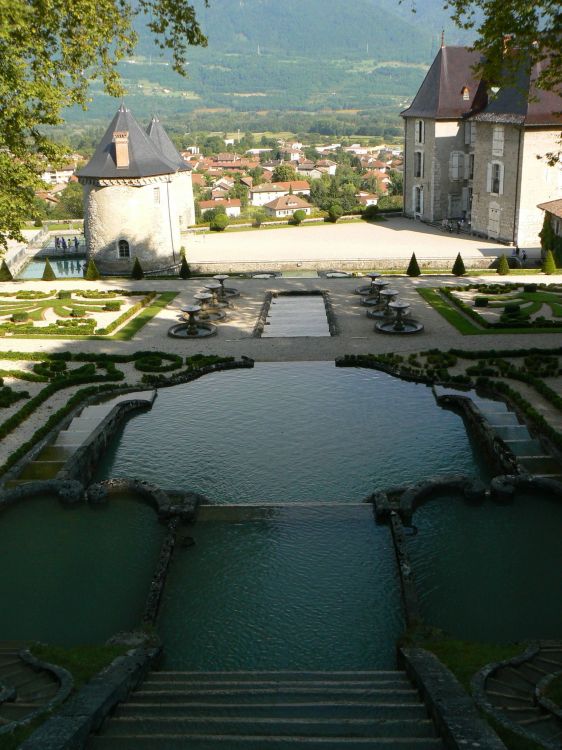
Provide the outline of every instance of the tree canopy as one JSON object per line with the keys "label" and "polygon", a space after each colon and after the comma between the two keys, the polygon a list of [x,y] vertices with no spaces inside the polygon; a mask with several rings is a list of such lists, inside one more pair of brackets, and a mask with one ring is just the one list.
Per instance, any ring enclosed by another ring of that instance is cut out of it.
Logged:
{"label": "tree canopy", "polygon": [[35,189],[40,188],[39,167],[47,161],[55,162],[62,158],[62,149],[49,140],[42,128],[60,123],[63,108],[76,104],[86,108],[90,81],[100,79],[107,93],[119,97],[123,92],[116,65],[125,55],[131,54],[137,38],[132,23],[136,15],[145,15],[158,47],[171,49],[174,69],[181,74],[185,73],[188,45],[206,45],[206,39],[198,23],[193,5],[189,2],[178,3],[166,0],[54,0],[47,5],[41,0],[0,0],[0,157],[0,248],[5,247],[9,238],[19,239],[20,222],[31,214]]}

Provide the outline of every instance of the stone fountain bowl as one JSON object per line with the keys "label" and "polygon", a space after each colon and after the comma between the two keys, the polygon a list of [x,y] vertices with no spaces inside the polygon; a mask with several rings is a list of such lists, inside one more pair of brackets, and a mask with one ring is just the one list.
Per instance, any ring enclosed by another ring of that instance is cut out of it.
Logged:
{"label": "stone fountain bowl", "polygon": [[188,333],[188,323],[181,323],[171,326],[168,330],[167,335],[172,338],[185,339],[199,339],[211,336],[216,335],[217,331],[217,327],[210,323],[202,322],[197,320],[196,333]]}

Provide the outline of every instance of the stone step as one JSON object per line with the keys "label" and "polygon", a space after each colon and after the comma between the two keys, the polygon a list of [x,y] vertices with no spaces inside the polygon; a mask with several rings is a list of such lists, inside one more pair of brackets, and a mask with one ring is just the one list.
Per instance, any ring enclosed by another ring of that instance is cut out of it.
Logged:
{"label": "stone step", "polygon": [[519,459],[521,465],[531,473],[538,474],[559,474],[562,470],[562,465],[550,456],[537,456],[535,457],[523,457]]}
{"label": "stone step", "polygon": [[238,703],[258,704],[271,702],[273,697],[285,702],[300,702],[303,698],[310,701],[324,701],[331,697],[343,700],[367,701],[385,703],[407,702],[414,703],[420,700],[417,691],[413,689],[405,689],[391,690],[371,688],[351,688],[343,689],[339,687],[317,689],[313,687],[277,688],[268,688],[258,689],[246,688],[226,689],[222,688],[206,689],[145,690],[142,687],[133,694],[134,702],[148,702],[153,703],[159,701],[186,703],[193,701],[202,702],[222,702],[233,698]]}
{"label": "stone step", "polygon": [[530,699],[530,695],[528,686],[515,685],[509,682],[490,677],[486,681],[486,691],[492,690],[504,694],[512,695],[519,698]]}
{"label": "stone step", "polygon": [[495,429],[496,426],[502,426],[521,425],[516,414],[512,412],[490,412],[484,406],[480,410],[487,420],[491,427]]}
{"label": "stone step", "polygon": [[86,441],[90,435],[92,431],[84,431],[76,430],[68,431],[64,430],[64,431],[59,432],[54,444],[56,446],[69,446],[78,447]]}
{"label": "stone step", "polygon": [[163,750],[175,750],[179,748],[189,748],[189,750],[214,750],[219,747],[228,750],[308,750],[312,748],[321,748],[321,750],[335,750],[365,748],[372,750],[443,750],[444,746],[441,740],[436,738],[343,738],[291,737],[281,738],[277,737],[238,735],[180,735],[173,737],[162,735],[143,735],[119,736],[103,735],[96,737],[91,737],[87,746],[87,750]]}
{"label": "stone step", "polygon": [[[200,690],[213,689],[226,689],[251,688],[255,690],[263,688],[271,688],[288,690],[303,686],[303,681],[295,680],[273,680],[243,681],[223,679],[217,680],[209,679],[191,680],[178,677],[170,679],[155,678],[150,677],[143,681],[142,690],[165,690],[174,691],[186,689]],[[356,680],[306,680],[306,687],[322,690],[324,688],[366,688],[392,690],[411,690],[412,686],[405,676],[374,681]]]}
{"label": "stone step", "polygon": [[404,672],[399,670],[343,671],[247,671],[213,671],[207,672],[162,670],[150,672],[147,679],[159,679],[168,680],[179,679],[183,681],[192,680],[196,681],[203,680],[235,680],[239,682],[250,681],[277,681],[288,680],[292,681],[327,680],[350,680],[354,681],[365,680],[370,682],[401,678],[407,679]]}
{"label": "stone step", "polygon": [[231,702],[192,702],[188,703],[152,702],[137,702],[134,693],[130,700],[117,706],[115,713],[115,717],[190,717],[199,718],[218,715],[235,718],[259,717],[272,718],[278,717],[287,718],[364,718],[394,720],[418,720],[428,718],[425,706],[419,702],[414,703],[362,701],[342,701],[337,699],[315,702],[304,700],[297,702],[271,701],[267,703],[254,704]]}
{"label": "stone step", "polygon": [[235,735],[239,734],[251,736],[255,735],[284,737],[291,736],[336,737],[435,737],[434,725],[429,719],[419,720],[374,720],[369,718],[353,719],[331,718],[274,718],[240,717],[234,718],[219,716],[213,717],[183,717],[179,718],[165,717],[124,717],[111,719],[107,724],[106,733],[112,736],[125,736],[133,734],[162,735]]}
{"label": "stone step", "polygon": [[545,655],[543,650],[541,651],[539,656],[533,659],[533,663],[546,669],[550,672],[558,671],[562,670],[562,651],[559,659],[553,658],[549,655]]}
{"label": "stone step", "polygon": [[55,478],[59,471],[64,467],[65,463],[64,461],[44,461],[36,460],[28,463],[21,472],[18,478],[21,480],[45,480]]}
{"label": "stone step", "polygon": [[534,439],[530,439],[528,440],[505,440],[506,443],[515,455],[519,457],[526,456],[533,456],[542,455],[544,452],[539,440]]}
{"label": "stone step", "polygon": [[495,672],[496,678],[503,682],[506,682],[514,687],[518,688],[522,692],[531,692],[534,687],[534,681],[532,681],[520,674],[517,668],[508,666],[499,669]]}
{"label": "stone step", "polygon": [[72,449],[62,446],[49,445],[44,447],[36,457],[36,461],[59,461],[64,463],[73,453]]}

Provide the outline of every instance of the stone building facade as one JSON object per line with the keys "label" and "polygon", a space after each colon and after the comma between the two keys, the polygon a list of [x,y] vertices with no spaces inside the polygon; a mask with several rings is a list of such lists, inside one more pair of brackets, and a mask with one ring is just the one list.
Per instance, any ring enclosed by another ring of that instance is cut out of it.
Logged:
{"label": "stone building facade", "polygon": [[195,219],[194,203],[190,169],[182,159],[157,119],[153,118],[146,132],[142,130],[129,110],[121,106],[99,144],[91,160],[77,175],[84,188],[84,227],[88,257],[94,259],[100,271],[108,273],[128,273],[137,257],[145,270],[163,269],[180,262],[181,234]]}
{"label": "stone building facade", "polygon": [[556,151],[562,125],[562,98],[555,93],[538,90],[533,83],[541,70],[537,66],[529,72],[520,74],[517,81],[493,93],[471,71],[478,57],[464,47],[442,47],[410,107],[402,113],[405,123],[405,140],[404,210],[406,215],[430,222],[449,220],[465,222],[475,234],[523,247],[537,246],[542,217],[536,203],[554,199],[562,194],[562,169],[560,165],[550,166],[544,154]]}

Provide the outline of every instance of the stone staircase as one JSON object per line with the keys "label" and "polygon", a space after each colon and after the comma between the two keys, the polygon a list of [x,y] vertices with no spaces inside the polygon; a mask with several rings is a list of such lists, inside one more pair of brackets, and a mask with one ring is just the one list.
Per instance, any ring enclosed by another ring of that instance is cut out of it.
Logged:
{"label": "stone staircase", "polygon": [[374,750],[445,750],[424,705],[403,671],[344,672],[196,672],[163,671],[152,672],[103,725],[99,734],[90,737],[86,750],[142,750],[156,748],[163,750],[188,747],[192,750],[274,750],[316,748],[327,750],[370,748]]}
{"label": "stone staircase", "polygon": [[542,641],[531,658],[513,660],[512,663],[503,663],[487,675],[484,685],[484,692],[488,702],[502,717],[515,725],[519,732],[549,748],[562,748],[562,719],[545,710],[537,701],[536,690],[538,683],[550,674],[562,671],[562,641]]}
{"label": "stone staircase", "polygon": [[53,674],[45,670],[37,670],[20,658],[20,651],[27,648],[30,644],[22,642],[0,642],[0,734],[8,729],[12,723],[24,720],[32,714],[40,711],[55,699],[60,689],[60,683]]}

